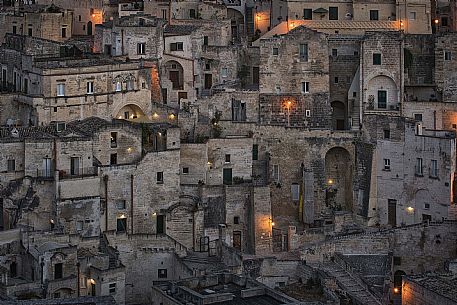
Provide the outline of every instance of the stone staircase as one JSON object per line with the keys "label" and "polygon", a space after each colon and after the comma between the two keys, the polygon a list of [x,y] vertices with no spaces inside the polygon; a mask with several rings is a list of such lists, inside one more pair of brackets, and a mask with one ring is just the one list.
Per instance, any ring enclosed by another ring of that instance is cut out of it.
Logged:
{"label": "stone staircase", "polygon": [[209,256],[207,252],[200,252],[188,251],[188,256],[181,258],[182,263],[192,270],[193,270],[195,276],[209,274],[228,269],[227,266],[223,263],[221,261],[217,256]]}
{"label": "stone staircase", "polygon": [[354,302],[354,304],[367,305],[382,305],[382,303],[369,291],[367,286],[363,283],[355,276],[350,273],[337,264],[330,261],[325,261],[324,263],[319,265],[318,268],[323,271],[329,276],[334,278],[339,286],[350,295]]}
{"label": "stone staircase", "polygon": [[99,247],[99,251],[108,255],[109,259],[109,269],[113,269],[119,267],[119,254],[116,249],[113,248],[109,246],[109,242],[104,234],[101,234],[100,237]]}

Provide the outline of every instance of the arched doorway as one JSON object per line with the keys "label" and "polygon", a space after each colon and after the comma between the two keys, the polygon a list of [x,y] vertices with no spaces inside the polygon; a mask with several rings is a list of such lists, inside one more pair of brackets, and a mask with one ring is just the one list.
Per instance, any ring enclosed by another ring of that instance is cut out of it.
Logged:
{"label": "arched doorway", "polygon": [[92,35],[93,32],[92,21],[89,21],[87,24],[87,35]]}
{"label": "arched doorway", "polygon": [[144,119],[145,115],[145,114],[139,106],[133,104],[129,104],[124,106],[120,109],[116,115],[117,120],[118,119],[131,120],[136,121]]}
{"label": "arched doorway", "polygon": [[367,99],[368,105],[368,109],[381,110],[399,110],[399,93],[395,82],[392,78],[383,75],[379,75],[371,79],[368,84]]}
{"label": "arched doorway", "polygon": [[326,199],[325,197],[326,207],[332,209],[332,210],[353,211],[352,174],[353,169],[352,168],[351,156],[347,150],[341,147],[335,147],[328,151],[325,157]]}
{"label": "arched doorway", "polygon": [[184,71],[182,66],[179,62],[175,61],[169,61],[165,63],[164,68],[166,78],[171,82],[173,91],[174,90],[183,90],[184,88]]}
{"label": "arched doorway", "polygon": [[335,101],[331,103],[332,111],[332,125],[334,130],[342,130],[346,129],[346,108],[344,103],[339,101]]}
{"label": "arched doorway", "polygon": [[238,10],[228,8],[227,11],[227,16],[231,21],[231,33],[232,41],[236,42],[240,42],[245,30],[244,27],[244,17],[241,12],[237,11]]}
{"label": "arched doorway", "polygon": [[397,270],[394,274],[394,288],[399,288],[400,292],[401,291],[402,283],[402,279],[406,274],[405,272],[401,270]]}

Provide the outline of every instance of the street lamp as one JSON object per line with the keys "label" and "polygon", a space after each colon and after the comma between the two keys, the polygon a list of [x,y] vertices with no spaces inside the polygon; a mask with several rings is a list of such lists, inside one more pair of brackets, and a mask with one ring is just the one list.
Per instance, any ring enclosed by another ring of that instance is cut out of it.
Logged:
{"label": "street lamp", "polygon": [[290,111],[293,104],[294,103],[290,100],[288,100],[285,102],[285,106],[287,110],[287,126],[290,127]]}

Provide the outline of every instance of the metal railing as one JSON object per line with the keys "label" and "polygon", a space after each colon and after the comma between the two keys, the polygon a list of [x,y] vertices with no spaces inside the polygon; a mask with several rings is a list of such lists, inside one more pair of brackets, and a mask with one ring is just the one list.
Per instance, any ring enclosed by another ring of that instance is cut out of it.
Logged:
{"label": "metal railing", "polygon": [[66,170],[59,170],[59,178],[62,179],[68,179],[85,177],[92,176],[96,176],[98,173],[97,167],[86,167],[82,168],[77,168]]}

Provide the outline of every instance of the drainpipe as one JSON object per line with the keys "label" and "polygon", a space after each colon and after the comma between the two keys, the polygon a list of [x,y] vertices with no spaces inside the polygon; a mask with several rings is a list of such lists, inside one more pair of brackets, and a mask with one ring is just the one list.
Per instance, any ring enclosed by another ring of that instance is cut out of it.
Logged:
{"label": "drainpipe", "polygon": [[436,127],[436,122],[437,124],[436,119],[437,119],[436,116],[437,113],[436,110],[433,112],[433,128],[434,130],[438,129]]}
{"label": "drainpipe", "polygon": [[108,231],[108,179],[109,179],[108,175],[105,175],[103,179],[104,180],[105,196],[105,231]]}
{"label": "drainpipe", "polygon": [[124,29],[121,29],[121,47],[122,55],[124,55]]}
{"label": "drainpipe", "polygon": [[134,197],[133,193],[134,189],[134,176],[132,173],[131,178],[131,233],[133,236],[134,230],[133,212],[133,201]]}

